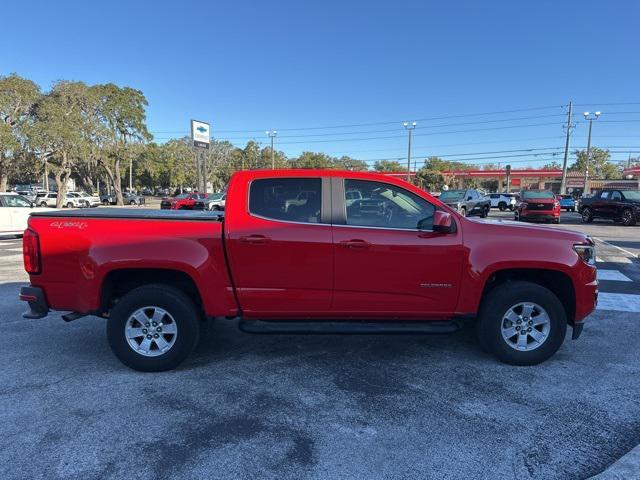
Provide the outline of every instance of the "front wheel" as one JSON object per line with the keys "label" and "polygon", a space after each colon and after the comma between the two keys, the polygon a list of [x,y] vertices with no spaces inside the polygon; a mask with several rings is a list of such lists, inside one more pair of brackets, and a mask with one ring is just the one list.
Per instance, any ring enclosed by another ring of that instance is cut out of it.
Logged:
{"label": "front wheel", "polygon": [[502,212],[504,212],[507,208],[507,207],[506,203],[502,202],[498,205],[499,210]]}
{"label": "front wheel", "polygon": [[481,346],[504,363],[521,366],[538,364],[550,358],[561,346],[565,337],[567,326],[566,314],[560,301],[550,290],[537,284],[524,281],[512,281],[501,284],[490,291],[482,304],[477,322],[477,333]]}
{"label": "front wheel", "polygon": [[481,218],[486,218],[488,216],[489,212],[489,207],[486,206],[482,208],[482,210],[481,215],[480,213]]}
{"label": "front wheel", "polygon": [[582,211],[582,222],[585,223],[591,223],[593,220],[593,213],[591,209],[589,207],[585,207]]}
{"label": "front wheel", "polygon": [[67,208],[73,208],[74,206],[75,205],[71,202],[68,202],[66,205]]}
{"label": "front wheel", "polygon": [[136,205],[136,202],[133,200],[132,199],[129,203],[129,205],[134,206],[132,205]]}
{"label": "front wheel", "polygon": [[46,207],[48,206],[46,202],[42,202],[38,205],[41,207]]}
{"label": "front wheel", "polygon": [[466,211],[466,207],[462,207],[460,210],[460,212],[461,216],[466,217],[467,212]]}
{"label": "front wheel", "polygon": [[632,226],[636,224],[636,220],[634,216],[633,211],[630,209],[625,209],[622,213],[621,218],[622,224],[625,226]]}
{"label": "front wheel", "polygon": [[122,297],[112,310],[107,325],[107,338],[112,351],[121,362],[132,369],[145,372],[173,370],[195,349],[199,336],[201,315],[191,299],[180,290],[161,284],[139,286]]}

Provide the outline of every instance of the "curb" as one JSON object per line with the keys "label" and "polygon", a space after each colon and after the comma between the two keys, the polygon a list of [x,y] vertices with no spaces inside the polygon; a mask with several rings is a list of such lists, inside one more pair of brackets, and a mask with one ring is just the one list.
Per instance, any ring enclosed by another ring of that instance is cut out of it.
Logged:
{"label": "curb", "polygon": [[588,479],[590,480],[627,480],[640,479],[640,444],[633,449],[614,463],[601,473]]}

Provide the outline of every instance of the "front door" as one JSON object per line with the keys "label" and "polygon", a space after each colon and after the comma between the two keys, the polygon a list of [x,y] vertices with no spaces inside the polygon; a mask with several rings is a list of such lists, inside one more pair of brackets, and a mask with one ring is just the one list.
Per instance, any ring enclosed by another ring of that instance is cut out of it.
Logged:
{"label": "front door", "polygon": [[334,222],[335,282],[333,308],[335,316],[402,318],[445,318],[451,316],[457,304],[464,253],[461,232],[446,234],[436,233],[431,230],[435,206],[415,193],[390,183],[350,179],[334,179],[335,198],[344,197],[344,192],[359,192],[360,200],[346,202],[338,209],[334,208]]}
{"label": "front door", "polygon": [[[329,314],[333,284],[333,258],[332,229],[329,219],[329,181],[318,178],[259,178],[234,183],[235,191],[228,193],[232,198],[225,221],[230,265],[244,315],[249,317],[268,318],[314,318],[325,317]],[[248,209],[240,208],[245,205],[248,197]]]}

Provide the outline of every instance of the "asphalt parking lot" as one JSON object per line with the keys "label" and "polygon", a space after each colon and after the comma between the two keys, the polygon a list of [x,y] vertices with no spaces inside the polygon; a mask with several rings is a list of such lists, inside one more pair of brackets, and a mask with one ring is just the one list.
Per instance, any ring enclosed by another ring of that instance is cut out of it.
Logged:
{"label": "asphalt parking lot", "polygon": [[[598,473],[640,443],[640,356],[638,348],[640,321],[640,227],[623,227],[607,223],[580,224],[578,214],[564,214],[560,228],[575,228],[596,237],[602,290],[599,308],[589,318],[581,339],[572,342],[569,330],[564,346],[550,361],[535,367],[513,367],[500,364],[480,350],[470,329],[450,336],[261,336],[240,333],[231,322],[218,321],[209,325],[195,354],[177,371],[147,375],[126,369],[112,355],[106,342],[104,320],[92,317],[66,324],[57,313],[38,321],[22,319],[23,304],[17,300],[18,288],[28,280],[21,263],[20,239],[0,240],[0,353],[0,479],[101,478],[279,478],[496,479],[582,479]],[[491,211],[490,219],[513,217]]]}

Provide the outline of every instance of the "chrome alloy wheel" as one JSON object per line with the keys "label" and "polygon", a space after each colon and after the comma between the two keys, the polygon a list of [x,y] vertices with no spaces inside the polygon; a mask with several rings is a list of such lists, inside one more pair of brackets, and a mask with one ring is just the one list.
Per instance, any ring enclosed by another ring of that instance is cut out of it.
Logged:
{"label": "chrome alloy wheel", "polygon": [[509,308],[502,318],[501,327],[501,334],[506,343],[512,348],[519,351],[531,351],[537,349],[546,341],[549,336],[551,325],[549,316],[545,310],[537,304],[530,302],[521,302]]}
{"label": "chrome alloy wheel", "polygon": [[137,353],[144,356],[153,357],[159,356],[164,354],[172,348],[176,341],[178,332],[176,323],[172,316],[165,310],[156,306],[147,306],[136,310],[128,319],[125,325],[125,336],[130,347]]}

